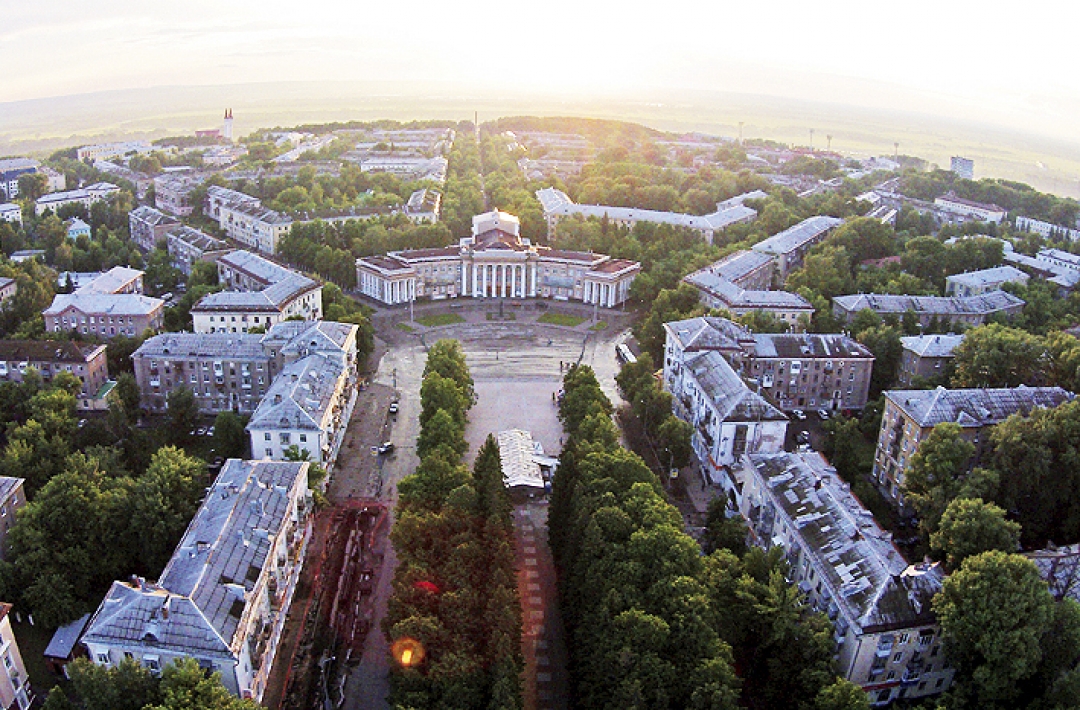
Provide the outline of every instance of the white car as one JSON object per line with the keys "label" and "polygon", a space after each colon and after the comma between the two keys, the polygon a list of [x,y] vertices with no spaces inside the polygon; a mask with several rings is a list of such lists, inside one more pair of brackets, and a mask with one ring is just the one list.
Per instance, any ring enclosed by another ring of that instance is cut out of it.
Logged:
{"label": "white car", "polygon": [[791,413],[795,418],[801,421],[806,420],[807,416],[803,410],[799,409],[794,409]]}
{"label": "white car", "polygon": [[830,417],[828,410],[822,409],[818,409],[817,413],[819,417],[822,421],[828,420]]}

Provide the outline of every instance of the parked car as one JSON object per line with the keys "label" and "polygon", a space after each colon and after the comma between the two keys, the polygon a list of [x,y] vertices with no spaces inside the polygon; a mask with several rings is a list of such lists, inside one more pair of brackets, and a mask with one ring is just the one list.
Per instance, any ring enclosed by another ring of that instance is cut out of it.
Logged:
{"label": "parked car", "polygon": [[398,412],[399,408],[399,403],[396,401],[392,401],[389,406],[388,411],[391,416],[396,416]]}
{"label": "parked car", "polygon": [[822,421],[829,420],[830,416],[828,410],[824,409],[818,409],[817,413],[819,417]]}
{"label": "parked car", "polygon": [[378,447],[378,453],[385,455],[393,452],[394,448],[394,444],[390,441],[386,441]]}
{"label": "parked car", "polygon": [[794,409],[791,413],[795,418],[801,421],[806,420],[807,416],[803,410],[799,409]]}
{"label": "parked car", "polygon": [[798,433],[797,438],[798,443],[802,444],[806,444],[810,443],[811,438],[809,432],[804,430]]}

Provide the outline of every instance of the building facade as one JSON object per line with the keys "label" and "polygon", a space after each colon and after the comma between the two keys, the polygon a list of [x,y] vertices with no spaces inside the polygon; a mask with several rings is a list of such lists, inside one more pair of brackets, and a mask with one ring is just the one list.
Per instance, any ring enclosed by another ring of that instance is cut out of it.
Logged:
{"label": "building facade", "polygon": [[180,222],[176,218],[150,206],[143,205],[136,208],[129,213],[129,230],[132,241],[144,252],[152,251],[160,241],[164,241],[169,230],[180,226]]}
{"label": "building facade", "polygon": [[941,210],[960,219],[960,221],[973,220],[1000,224],[1005,218],[1008,210],[995,204],[981,203],[961,198],[950,192],[945,195],[935,199],[934,204]]}
{"label": "building facade", "polygon": [[17,292],[18,288],[17,280],[5,277],[0,277],[0,304],[4,303],[14,296]]}
{"label": "building facade", "polygon": [[0,203],[0,220],[11,223],[22,225],[22,209],[18,204],[12,203]]}
{"label": "building facade", "polygon": [[226,688],[236,696],[262,700],[311,535],[312,501],[307,482],[309,462],[242,461],[234,458],[226,462],[156,584],[135,577],[129,582],[115,582],[91,619],[82,639],[93,663],[111,668],[129,656],[157,675],[173,660],[193,657],[206,672],[219,672]]}
{"label": "building facade", "polygon": [[883,294],[858,294],[833,297],[833,315],[846,324],[850,324],[861,310],[868,309],[883,317],[890,315],[902,318],[909,311],[915,316],[919,325],[925,328],[936,323],[941,326],[949,324],[982,325],[991,316],[998,313],[1011,317],[1022,313],[1025,301],[1005,291],[993,290],[977,296],[962,297],[914,296]]}
{"label": "building facade", "polygon": [[18,182],[20,177],[37,173],[41,164],[37,161],[27,158],[8,158],[0,160],[0,192],[4,193],[1,197],[5,198],[4,201],[14,200],[19,194]]}
{"label": "building facade", "polygon": [[1026,284],[1029,279],[1027,274],[1014,267],[1006,265],[988,269],[951,275],[946,278],[946,296],[966,297],[983,295],[992,291],[999,290],[1006,283]]}
{"label": "building facade", "polygon": [[134,337],[148,330],[160,330],[164,323],[164,300],[133,294],[72,293],[56,295],[52,304],[43,312],[46,330],[51,333],[66,330],[108,338],[120,335]]}
{"label": "building facade", "polygon": [[871,514],[851,492],[850,488],[818,454],[775,453],[745,455],[737,472],[742,495],[739,511],[746,521],[753,544],[766,549],[781,547],[790,567],[790,577],[812,608],[827,615],[834,627],[836,672],[865,691],[872,705],[880,706],[899,699],[916,699],[945,692],[955,675],[945,658],[941,631],[930,603],[942,586],[944,575],[938,564],[908,564],[894,546],[890,535],[879,527]]}
{"label": "building facade", "polygon": [[225,242],[188,226],[177,226],[165,231],[166,247],[174,266],[187,276],[190,276],[195,264],[201,261],[214,263],[220,258],[231,252],[232,248]]}
{"label": "building facade", "polygon": [[843,223],[842,219],[825,216],[813,216],[786,230],[755,244],[752,250],[771,256],[775,259],[775,277],[778,283],[783,283],[791,272],[801,267],[806,254],[811,248],[822,241],[834,230]]}
{"label": "building facade", "polygon": [[0,602],[0,661],[0,705],[9,710],[29,710],[35,700],[24,662],[11,626],[10,615],[13,605]]}
{"label": "building facade", "polygon": [[92,163],[98,160],[115,158],[133,154],[147,154],[153,151],[153,147],[150,143],[143,141],[130,141],[113,143],[90,145],[79,147],[76,152],[78,160]]}
{"label": "building facade", "polygon": [[265,254],[274,254],[279,239],[291,230],[292,219],[288,216],[263,207],[260,200],[234,190],[212,186],[207,191],[205,215],[218,221],[220,227],[228,237]]}
{"label": "building facade", "polygon": [[698,289],[700,301],[710,309],[723,309],[737,317],[756,312],[768,313],[794,330],[801,330],[813,315],[815,311],[811,303],[800,295],[792,292],[767,290],[746,290],[709,269],[687,275],[682,281]]}
{"label": "building facade", "polygon": [[95,276],[85,283],[79,285],[75,292],[77,294],[132,294],[141,295],[144,291],[144,278],[145,272],[128,267],[116,266],[108,271]]}
{"label": "building facade", "polygon": [[557,300],[576,300],[609,308],[617,306],[629,299],[630,286],[641,268],[638,263],[589,252],[574,252],[533,245],[530,240],[520,237],[520,224],[517,217],[497,211],[473,217],[472,237],[462,238],[457,247],[401,251],[382,256],[361,258],[356,261],[358,291],[389,306],[419,298],[440,299],[463,297],[482,298],[549,298]]}
{"label": "building facade", "polygon": [[967,158],[956,156],[952,156],[950,166],[951,171],[960,177],[969,180],[974,180],[974,161]]}
{"label": "building facade", "polygon": [[885,406],[874,458],[873,475],[878,486],[891,502],[902,507],[903,502],[901,490],[905,473],[922,440],[939,424],[949,422],[958,424],[961,428],[961,436],[975,446],[975,452],[968,464],[969,469],[979,464],[988,441],[987,430],[1014,414],[1028,416],[1036,407],[1053,408],[1073,399],[1074,395],[1059,387],[1021,387],[1016,388],[974,389],[895,390],[885,391]]}
{"label": "building facade", "polygon": [[939,381],[945,378],[954,357],[954,349],[964,340],[964,335],[947,334],[949,335],[930,335],[901,337],[902,352],[898,375],[898,384],[904,387],[911,386],[918,378],[924,381]]}
{"label": "building facade", "polygon": [[35,214],[40,217],[48,210],[55,212],[65,205],[79,205],[89,210],[93,204],[100,202],[120,192],[120,188],[113,184],[105,182],[98,182],[76,190],[51,193],[38,198],[35,203]]}
{"label": "building facade", "polygon": [[50,382],[59,372],[68,372],[79,378],[82,383],[82,388],[76,399],[76,408],[82,410],[99,409],[102,390],[109,381],[107,358],[105,345],[68,341],[0,340],[0,381],[21,383],[27,370],[33,368],[45,382]]}
{"label": "building facade", "polygon": [[1080,240],[1080,230],[1051,223],[1024,216],[1017,216],[1015,220],[1015,226],[1018,231],[1025,231],[1035,233],[1048,239],[1052,238],[1065,239],[1072,241]]}
{"label": "building facade", "polygon": [[27,501],[24,489],[25,479],[5,476],[0,478],[0,560],[7,559],[6,535],[15,522],[17,512],[25,506]]}
{"label": "building facade", "polygon": [[155,196],[155,207],[159,210],[181,217],[189,216],[194,212],[193,194],[206,178],[201,175],[183,172],[167,174],[159,176],[154,179]]}

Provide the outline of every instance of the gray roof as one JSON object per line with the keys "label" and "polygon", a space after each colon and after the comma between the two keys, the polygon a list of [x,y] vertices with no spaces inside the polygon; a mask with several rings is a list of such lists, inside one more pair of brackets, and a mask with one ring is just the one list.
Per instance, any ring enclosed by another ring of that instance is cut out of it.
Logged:
{"label": "gray roof", "polygon": [[801,543],[802,551],[810,557],[847,623],[864,632],[876,628],[900,628],[934,621],[929,602],[940,589],[944,576],[937,565],[909,566],[892,542],[891,535],[880,528],[872,515],[851,492],[849,487],[819,455],[776,454],[750,454],[744,461],[763,479],[773,502],[781,509]]}
{"label": "gray roof", "polygon": [[284,214],[263,206],[258,201],[254,202],[235,202],[228,204],[228,209],[248,215],[262,222],[273,224],[289,224],[293,222],[292,218]]}
{"label": "gray roof", "polygon": [[869,349],[848,336],[841,334],[814,334],[810,333],[792,334],[754,334],[754,356],[765,358],[860,358],[873,359],[874,355]]}
{"label": "gray roof", "polygon": [[309,355],[286,366],[273,382],[253,414],[247,428],[251,430],[277,429],[294,429],[321,430],[324,415],[332,403],[338,380],[348,364],[344,352],[320,351]]}
{"label": "gray roof", "polygon": [[826,232],[843,223],[843,219],[825,216],[814,216],[803,221],[786,230],[755,244],[752,248],[758,251],[774,254],[784,254],[789,253],[813,241]]}
{"label": "gray roof", "polygon": [[159,648],[202,656],[231,656],[235,649],[235,635],[244,606],[244,592],[252,589],[271,553],[271,541],[288,521],[291,491],[309,464],[301,462],[243,461],[233,458],[226,462],[156,585],[115,582],[94,616],[82,640],[90,642]]}
{"label": "gray roof", "polygon": [[47,658],[67,659],[71,656],[79,639],[91,618],[91,613],[87,613],[78,619],[60,627],[56,630],[43,654]]}
{"label": "gray roof", "polygon": [[851,314],[867,308],[879,313],[889,313],[902,314],[910,310],[917,314],[924,313],[947,315],[986,315],[1003,310],[1025,305],[1025,301],[1004,291],[994,290],[977,296],[961,297],[915,296],[884,294],[858,294],[834,297],[833,302]]}
{"label": "gray roof", "polygon": [[725,318],[711,317],[706,316],[665,323],[664,327],[669,337],[675,338],[684,350],[738,350],[744,344],[753,342],[753,335],[745,328]]}
{"label": "gray roof", "polygon": [[932,427],[940,423],[953,422],[965,427],[983,427],[997,424],[1014,414],[1029,415],[1036,407],[1053,408],[1073,399],[1075,395],[1059,387],[1026,387],[990,389],[958,389],[948,390],[940,386],[933,390],[890,390],[883,394],[921,427]]}
{"label": "gray roof", "polygon": [[52,193],[44,195],[36,200],[37,205],[56,203],[89,198],[96,193],[109,193],[118,192],[120,188],[113,184],[105,182],[99,182],[79,189]]}
{"label": "gray roof", "polygon": [[788,417],[761,396],[751,390],[718,351],[705,351],[691,356],[685,360],[685,365],[703,392],[715,406],[722,421],[787,421]]}
{"label": "gray roof", "polygon": [[745,290],[726,279],[710,271],[698,271],[684,278],[687,283],[722,301],[730,308],[767,308],[813,310],[812,304],[800,295],[792,292],[763,290]]}
{"label": "gray roof", "polygon": [[75,293],[114,294],[135,280],[143,276],[145,272],[140,270],[122,266],[116,266],[108,271],[101,274],[88,283],[78,288]]}
{"label": "gray roof", "polygon": [[221,201],[235,204],[244,203],[258,203],[259,199],[239,191],[215,185],[212,185],[207,188],[207,197]]}
{"label": "gray roof", "polygon": [[36,169],[41,164],[37,161],[29,158],[15,157],[17,158],[10,158],[0,159],[0,172],[4,172],[14,170]]}
{"label": "gray roof", "polygon": [[264,348],[279,347],[282,354],[299,356],[314,351],[348,351],[355,340],[356,325],[331,321],[283,321],[272,326],[268,332],[261,337]]}
{"label": "gray roof", "polygon": [[537,191],[536,195],[546,215],[579,215],[586,218],[593,217],[624,221],[643,221],[681,226],[703,231],[712,231],[721,230],[732,224],[752,219],[757,215],[757,211],[743,205],[740,200],[758,196],[757,192],[747,194],[719,204],[717,211],[706,215],[695,215],[627,207],[596,205],[580,205],[573,202],[571,198],[562,191],[549,187]]}
{"label": "gray roof", "polygon": [[947,277],[948,282],[961,284],[974,287],[998,285],[1009,282],[1025,283],[1029,278],[1027,274],[1011,266],[1001,266],[993,268],[957,274]]}
{"label": "gray roof", "polygon": [[167,333],[154,336],[144,341],[132,355],[133,358],[172,358],[195,357],[245,360],[265,357],[261,334],[195,333]]}
{"label": "gray roof", "polygon": [[171,215],[166,214],[148,205],[142,205],[129,212],[129,218],[133,218],[151,225],[155,226],[163,224],[179,224],[179,220]]}
{"label": "gray roof", "polygon": [[59,315],[70,306],[82,312],[92,314],[146,316],[150,315],[164,307],[164,300],[136,294],[118,294],[74,293],[72,294],[57,294],[52,304],[44,311],[42,315]]}
{"label": "gray roof", "polygon": [[765,253],[750,250],[743,250],[732,254],[691,275],[695,276],[699,274],[710,273],[729,281],[736,282],[757,270],[771,263],[775,258]]}
{"label": "gray roof", "polygon": [[236,250],[218,259],[219,266],[225,266],[240,272],[268,286],[288,279],[293,276],[301,275],[294,271],[247,250]]}
{"label": "gray roof", "polygon": [[228,250],[230,248],[227,242],[185,225],[180,225],[167,231],[168,238],[175,239],[203,252]]}
{"label": "gray roof", "polygon": [[930,335],[901,337],[901,343],[904,350],[910,351],[921,357],[952,357],[954,349],[964,340],[964,334],[950,334],[948,335]]}
{"label": "gray roof", "polygon": [[24,485],[26,479],[22,478],[0,476],[0,502],[8,500],[18,489]]}

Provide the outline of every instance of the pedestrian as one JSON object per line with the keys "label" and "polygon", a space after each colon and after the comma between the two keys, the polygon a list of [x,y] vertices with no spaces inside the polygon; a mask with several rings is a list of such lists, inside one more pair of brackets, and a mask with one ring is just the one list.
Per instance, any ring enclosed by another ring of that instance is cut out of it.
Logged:
{"label": "pedestrian", "polygon": [[552,392],[552,402],[554,403],[556,399],[556,397],[555,392]]}

